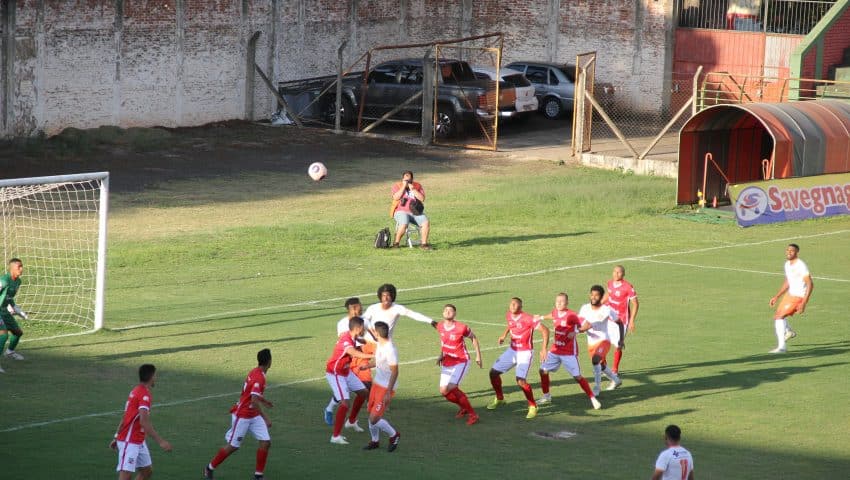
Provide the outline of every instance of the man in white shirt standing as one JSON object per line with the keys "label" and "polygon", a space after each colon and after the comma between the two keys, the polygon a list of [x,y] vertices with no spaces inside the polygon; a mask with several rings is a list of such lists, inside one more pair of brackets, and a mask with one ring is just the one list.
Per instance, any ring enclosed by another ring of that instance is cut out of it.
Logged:
{"label": "man in white shirt standing", "polygon": [[784,265],[785,279],[778,293],[772,297],[769,303],[771,307],[775,306],[780,296],[784,295],[778,305],[774,317],[775,334],[778,342],[777,347],[768,353],[786,353],[786,341],[798,335],[791,328],[787,319],[797,313],[803,314],[813,290],[813,281],[806,264],[798,257],[799,245],[791,243],[785,249],[786,261]]}
{"label": "man in white shirt standing", "polygon": [[[378,322],[383,322],[387,324],[389,329],[389,339],[392,340],[394,328],[399,317],[404,316],[423,323],[428,323],[436,329],[438,323],[431,318],[419,313],[411,310],[395,302],[397,291],[395,286],[391,284],[382,284],[377,291],[379,302],[368,307],[361,317],[373,326]],[[377,337],[376,333],[372,332],[376,339]]]}
{"label": "man in white shirt standing", "polygon": [[666,450],[662,451],[655,463],[655,469],[651,479],[654,480],[694,480],[694,469],[693,458],[690,452],[684,448],[680,446],[681,431],[679,427],[675,425],[669,425],[665,430],[665,440],[668,447]]}

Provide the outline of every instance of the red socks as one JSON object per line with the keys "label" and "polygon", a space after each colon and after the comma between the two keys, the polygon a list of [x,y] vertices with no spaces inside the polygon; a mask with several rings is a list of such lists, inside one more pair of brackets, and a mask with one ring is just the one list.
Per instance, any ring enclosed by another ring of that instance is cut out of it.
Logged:
{"label": "red socks", "polygon": [[258,449],[256,455],[256,467],[255,474],[262,475],[265,467],[268,454],[268,449]]}
{"label": "red socks", "polygon": [[618,349],[614,352],[613,372],[618,374],[618,370],[619,366],[622,356],[622,350]]}
{"label": "red socks", "polygon": [[457,403],[464,409],[469,413],[474,414],[475,412],[468,399],[467,395],[458,388],[454,390],[455,394],[455,398],[457,399]]}
{"label": "red socks", "polygon": [[594,397],[590,386],[588,382],[585,378],[582,377],[578,382],[582,389],[587,395],[589,397]]}
{"label": "red socks", "polygon": [[503,401],[504,397],[502,387],[502,381],[500,376],[491,376],[490,378],[492,386],[496,394],[496,398]]}
{"label": "red socks", "polygon": [[542,373],[540,374],[541,382],[541,388],[544,395],[549,393],[550,389],[550,377],[548,373]]}
{"label": "red socks", "polygon": [[229,455],[228,451],[224,448],[221,448],[212,460],[211,459],[210,465],[214,468],[218,467],[218,465],[222,463]]}
{"label": "red socks", "polygon": [[521,388],[530,406],[536,406],[536,403],[533,396],[533,392],[531,387],[530,385],[526,383],[525,385],[521,385]]}
{"label": "red socks", "polygon": [[347,404],[343,402],[340,402],[336,415],[334,424],[333,435],[335,437],[340,435],[345,421],[348,410]]}
{"label": "red socks", "polygon": [[354,399],[352,409],[348,419],[348,423],[354,423],[357,419],[358,414],[361,408],[365,401],[365,396],[357,395]]}

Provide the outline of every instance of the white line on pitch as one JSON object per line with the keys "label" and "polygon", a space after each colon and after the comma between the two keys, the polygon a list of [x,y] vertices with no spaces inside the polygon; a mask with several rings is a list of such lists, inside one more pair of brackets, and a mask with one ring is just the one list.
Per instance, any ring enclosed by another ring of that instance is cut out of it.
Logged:
{"label": "white line on pitch", "polygon": [[[634,261],[645,260],[664,256],[683,255],[732,248],[754,246],[769,243],[782,242],[848,233],[850,230],[839,230],[837,231],[744,243],[718,246],[632,257],[627,257],[583,264],[557,267],[529,272],[480,278],[446,283],[399,289],[398,292],[407,292],[432,289],[469,284],[554,273],[574,269],[584,268],[628,261]],[[221,317],[237,315],[302,306],[308,306],[344,300],[349,296],[342,296],[324,299],[304,301],[286,304],[281,304],[240,310],[228,311],[170,321],[156,322],[149,322],[121,327],[110,328],[113,331],[122,331],[155,326],[162,326],[207,320],[211,320]],[[29,339],[28,342],[32,342],[61,337],[65,335]],[[365,296],[373,293],[363,293],[355,296]]]}
{"label": "white line on pitch", "polygon": [[[113,411],[101,412],[24,424],[0,430],[0,433],[5,433],[69,422],[73,421],[99,417],[114,416],[120,415],[124,411],[114,410]],[[180,400],[156,404],[154,405],[156,409],[177,406],[225,397],[232,397],[236,398],[242,392],[227,392]],[[324,380],[326,376],[321,376],[292,381],[283,383],[270,385],[267,389],[270,390],[305,383]],[[404,362],[400,362],[400,365],[411,365],[423,363],[437,360],[436,356],[423,358]],[[506,346],[486,347],[482,347],[480,351],[488,351],[508,348]]]}
{"label": "white line on pitch", "polygon": [[[687,263],[664,261],[649,259],[634,259],[642,262],[682,266],[704,269],[709,269],[722,270],[745,273],[751,273],[778,276],[784,276],[784,272],[774,272],[746,269],[728,267],[693,264]],[[835,278],[819,276],[812,276],[813,279],[838,282],[850,283],[850,280],[846,279]]]}

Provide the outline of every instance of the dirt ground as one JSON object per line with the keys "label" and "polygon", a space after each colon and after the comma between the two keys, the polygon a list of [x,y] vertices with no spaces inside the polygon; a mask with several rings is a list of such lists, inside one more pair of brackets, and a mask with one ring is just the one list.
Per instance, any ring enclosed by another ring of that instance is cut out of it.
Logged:
{"label": "dirt ground", "polygon": [[49,139],[18,139],[0,143],[0,170],[2,178],[14,178],[102,171],[111,171],[110,189],[114,192],[133,192],[164,181],[224,176],[230,174],[266,171],[293,171],[303,169],[305,164],[314,161],[339,161],[355,157],[410,156],[420,160],[440,162],[451,161],[457,164],[506,159],[506,155],[496,152],[468,151],[452,148],[419,146],[389,140],[334,133],[323,129],[287,127],[272,127],[250,122],[230,121],[189,128],[130,128],[105,127],[89,130],[68,129]]}

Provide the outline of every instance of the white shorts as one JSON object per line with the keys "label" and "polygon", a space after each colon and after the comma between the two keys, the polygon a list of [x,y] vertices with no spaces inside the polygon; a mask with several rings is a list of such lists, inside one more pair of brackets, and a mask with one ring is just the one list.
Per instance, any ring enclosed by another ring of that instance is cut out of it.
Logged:
{"label": "white shorts", "polygon": [[365,389],[365,386],[362,382],[352,371],[346,376],[338,375],[330,373],[326,373],[326,377],[332,391],[334,399],[337,401],[346,400],[350,398],[350,392],[354,392]]}
{"label": "white shorts", "polygon": [[533,350],[529,350],[517,351],[509,347],[496,361],[492,368],[501,373],[505,373],[516,365],[516,378],[526,379],[529,371],[533,354]]}
{"label": "white shorts", "polygon": [[469,370],[469,362],[464,362],[448,367],[445,366],[441,367],[440,384],[439,382],[440,387],[444,387],[450,384],[459,385],[468,372]]}
{"label": "white shorts", "polygon": [[253,437],[260,441],[269,441],[270,437],[267,426],[262,416],[258,415],[251,418],[238,418],[235,414],[231,414],[231,426],[225,435],[225,441],[234,448],[239,448],[247,433],[250,432]]}
{"label": "white shorts", "polygon": [[115,471],[124,471],[133,473],[139,468],[144,468],[152,465],[152,459],[145,441],[140,444],[117,441],[118,459],[118,464]]}
{"label": "white shorts", "polygon": [[[607,331],[609,339],[611,343],[611,347],[616,349],[618,347],[620,339],[620,334],[619,330],[618,323],[609,321]],[[624,326],[624,338],[627,331],[625,324]]]}
{"label": "white shorts", "polygon": [[574,377],[577,377],[581,375],[579,366],[576,355],[561,355],[550,352],[548,352],[545,360],[540,367],[543,370],[548,373],[556,372],[561,365]]}

